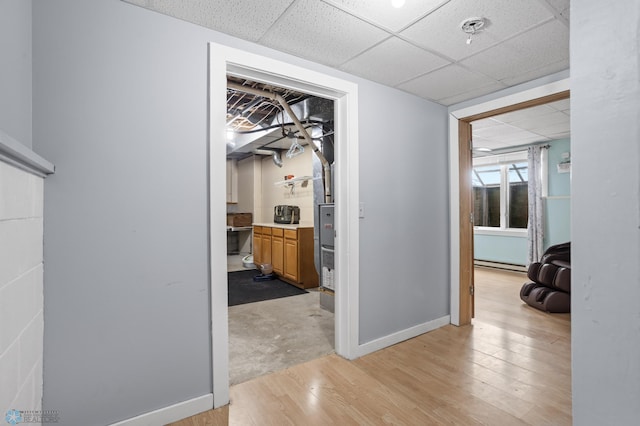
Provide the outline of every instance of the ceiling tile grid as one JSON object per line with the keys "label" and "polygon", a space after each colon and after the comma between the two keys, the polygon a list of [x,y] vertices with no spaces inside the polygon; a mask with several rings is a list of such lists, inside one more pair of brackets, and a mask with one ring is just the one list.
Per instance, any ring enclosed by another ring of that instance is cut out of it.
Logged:
{"label": "ceiling tile grid", "polygon": [[553,111],[548,114],[542,115],[535,117],[529,117],[520,120],[512,121],[508,124],[521,128],[525,128],[529,130],[533,130],[552,126],[567,122],[567,117],[564,113],[557,111]]}
{"label": "ceiling tile grid", "polygon": [[263,45],[304,58],[335,67],[343,63],[372,46],[389,37],[388,33],[343,11],[318,0],[297,0],[280,18],[259,41]]}
{"label": "ceiling tile grid", "polygon": [[395,37],[392,37],[340,66],[340,69],[387,85],[394,86],[428,72],[449,64],[450,62]]}
{"label": "ceiling tile grid", "polygon": [[[453,0],[400,33],[401,36],[421,46],[456,60],[460,60],[522,32],[527,28],[534,27],[553,18],[553,14],[537,1],[494,0],[490,1],[464,0]],[[460,25],[468,17],[481,17],[486,19],[485,27],[477,34],[473,36],[471,45],[466,44],[467,35],[461,30]]]}
{"label": "ceiling tile grid", "polygon": [[453,64],[399,85],[398,88],[416,94],[425,98],[437,101],[449,97],[462,94],[475,89],[480,89],[487,86],[496,85],[495,81],[487,77],[468,70],[458,65]]}
{"label": "ceiling tile grid", "polygon": [[474,147],[484,147],[492,149],[498,149],[530,143],[566,138],[570,137],[570,103],[569,98],[521,110],[514,111],[485,119],[474,121],[472,125],[473,143]]}
{"label": "ceiling tile grid", "polygon": [[[533,68],[537,69],[569,59],[568,28],[558,20],[553,20],[502,43],[479,54],[462,61],[461,63],[469,68],[474,69],[500,81],[506,78],[510,78],[528,72]],[[566,40],[558,46],[558,40]]]}
{"label": "ceiling tile grid", "polygon": [[399,8],[393,7],[390,0],[322,0],[322,1],[364,20],[386,29],[392,32],[396,32],[413,23],[421,17],[426,15],[451,0],[408,0],[403,7]]}
{"label": "ceiling tile grid", "polygon": [[559,13],[564,16],[566,14],[568,19],[568,12],[570,8],[570,0],[546,0],[546,4],[547,3],[554,9]]}
{"label": "ceiling tile grid", "polygon": [[542,77],[565,70],[569,69],[569,58],[541,67],[532,69],[526,72],[520,74],[505,78],[501,80],[507,87],[512,86]]}
{"label": "ceiling tile grid", "polygon": [[475,98],[495,92],[502,89],[506,88],[507,86],[499,82],[495,82],[490,85],[484,86],[467,91],[463,93],[443,98],[437,101],[439,103],[446,106],[451,105],[471,99]]}
{"label": "ceiling tile grid", "polygon": [[570,111],[570,99],[566,98],[568,99],[564,99],[546,104],[546,106],[547,106],[556,110],[561,111],[567,113]]}

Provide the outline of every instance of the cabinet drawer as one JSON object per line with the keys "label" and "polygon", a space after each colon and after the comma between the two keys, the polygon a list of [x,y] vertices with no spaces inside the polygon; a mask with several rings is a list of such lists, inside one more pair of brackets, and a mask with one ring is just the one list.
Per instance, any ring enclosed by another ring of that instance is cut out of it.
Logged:
{"label": "cabinet drawer", "polygon": [[293,230],[285,229],[284,232],[284,237],[288,239],[297,239],[297,230]]}
{"label": "cabinet drawer", "polygon": [[261,234],[262,232],[262,227],[260,226],[254,226],[253,229],[254,234]]}
{"label": "cabinet drawer", "polygon": [[273,236],[282,237],[283,235],[283,231],[285,231],[281,228],[271,228],[272,230],[272,234]]}
{"label": "cabinet drawer", "polygon": [[260,232],[264,235],[271,235],[272,233],[272,228],[268,227],[262,227],[262,232]]}

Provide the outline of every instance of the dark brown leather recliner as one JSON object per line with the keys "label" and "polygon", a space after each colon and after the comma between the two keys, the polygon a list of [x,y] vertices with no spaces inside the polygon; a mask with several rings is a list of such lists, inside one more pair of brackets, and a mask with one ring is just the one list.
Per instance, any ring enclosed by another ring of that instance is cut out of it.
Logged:
{"label": "dark brown leather recliner", "polygon": [[520,296],[524,302],[533,307],[551,313],[570,313],[571,270],[570,255],[570,242],[552,246],[547,249],[540,262],[534,262],[529,266],[527,276],[533,282],[525,283],[521,289]]}

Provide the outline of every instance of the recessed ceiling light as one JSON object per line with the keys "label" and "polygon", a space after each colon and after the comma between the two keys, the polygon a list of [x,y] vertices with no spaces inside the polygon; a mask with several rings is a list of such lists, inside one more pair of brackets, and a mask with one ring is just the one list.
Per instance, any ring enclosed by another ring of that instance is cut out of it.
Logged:
{"label": "recessed ceiling light", "polygon": [[405,2],[405,0],[391,0],[391,3],[394,8],[400,8],[404,6]]}

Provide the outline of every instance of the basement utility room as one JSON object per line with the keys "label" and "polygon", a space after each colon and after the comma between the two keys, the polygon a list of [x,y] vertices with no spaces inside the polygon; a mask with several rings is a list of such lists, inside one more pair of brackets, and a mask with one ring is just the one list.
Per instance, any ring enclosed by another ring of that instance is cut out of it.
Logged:
{"label": "basement utility room", "polygon": [[[232,384],[253,378],[265,371],[273,371],[313,359],[334,350],[334,309],[335,303],[333,222],[334,114],[333,101],[288,89],[228,76],[227,87],[226,181],[227,189],[227,256],[230,345],[230,375]],[[265,356],[262,344],[281,355],[272,357]],[[289,329],[293,323],[299,326]]]}

